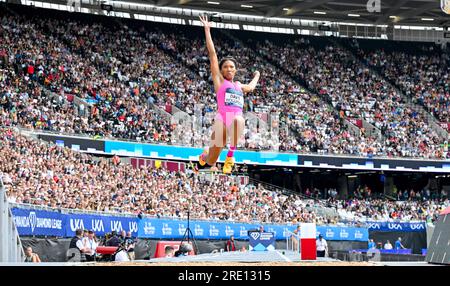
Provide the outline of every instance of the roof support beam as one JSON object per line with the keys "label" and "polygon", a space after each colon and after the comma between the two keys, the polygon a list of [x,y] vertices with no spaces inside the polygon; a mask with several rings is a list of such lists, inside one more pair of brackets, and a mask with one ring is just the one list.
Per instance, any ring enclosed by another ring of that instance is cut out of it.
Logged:
{"label": "roof support beam", "polygon": [[435,1],[437,2],[431,2],[420,6],[415,9],[411,9],[398,15],[395,15],[399,18],[398,22],[399,22],[406,19],[412,18],[423,13],[432,9],[440,9],[440,5],[439,1]]}
{"label": "roof support beam", "polygon": [[378,18],[375,23],[376,24],[381,24],[386,22],[389,18],[389,16],[395,15],[393,16],[399,16],[397,15],[398,13],[396,12],[400,10],[398,9],[410,0],[401,0],[403,1],[399,1],[395,6],[390,7],[388,11],[386,12],[382,12],[382,14]]}
{"label": "roof support beam", "polygon": [[[283,1],[284,4],[271,9],[266,15],[266,17],[274,17],[284,15],[290,15],[316,7],[328,2],[330,2],[333,0],[313,0],[315,1],[306,2],[302,2],[298,4],[289,7],[290,6],[286,3],[292,3],[292,1]],[[284,11],[282,10],[283,8],[289,8],[289,11]],[[287,7],[286,6],[287,4],[289,6]],[[282,13],[285,12],[287,13]]]}

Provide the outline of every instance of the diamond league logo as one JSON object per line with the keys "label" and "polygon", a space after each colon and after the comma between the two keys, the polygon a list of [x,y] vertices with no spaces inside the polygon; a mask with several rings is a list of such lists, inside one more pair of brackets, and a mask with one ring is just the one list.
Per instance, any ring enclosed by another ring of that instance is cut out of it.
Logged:
{"label": "diamond league logo", "polygon": [[29,215],[29,220],[32,232],[34,232],[34,230],[37,224],[37,217],[35,212],[30,212]]}
{"label": "diamond league logo", "polygon": [[250,236],[255,240],[256,240],[260,237],[260,233],[258,232],[254,232],[250,233]]}

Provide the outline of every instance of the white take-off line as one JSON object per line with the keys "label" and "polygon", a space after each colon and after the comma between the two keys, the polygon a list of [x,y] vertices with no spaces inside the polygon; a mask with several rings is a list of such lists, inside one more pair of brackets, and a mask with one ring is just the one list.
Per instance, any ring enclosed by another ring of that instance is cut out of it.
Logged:
{"label": "white take-off line", "polygon": [[292,262],[293,261],[281,253],[277,250],[276,253],[278,253],[280,257],[284,259],[284,260],[288,262]]}

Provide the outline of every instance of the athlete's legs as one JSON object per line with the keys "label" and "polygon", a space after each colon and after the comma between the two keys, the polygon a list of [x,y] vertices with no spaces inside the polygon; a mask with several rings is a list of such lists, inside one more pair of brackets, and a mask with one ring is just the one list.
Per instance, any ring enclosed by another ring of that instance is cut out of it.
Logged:
{"label": "athlete's legs", "polygon": [[221,120],[217,119],[216,118],[212,128],[211,142],[208,153],[204,155],[203,159],[207,164],[211,166],[215,164],[219,157],[222,150],[225,146],[226,144],[227,134],[225,125]]}
{"label": "athlete's legs", "polygon": [[[230,147],[232,147],[236,148],[237,145],[244,132],[245,122],[244,118],[240,115],[237,115],[233,120],[232,124],[228,127],[229,131],[228,133],[230,136]],[[233,155],[232,153],[231,158]]]}
{"label": "athlete's legs", "polygon": [[234,165],[234,152],[236,149],[238,143],[243,133],[245,124],[245,121],[242,116],[238,115],[233,118],[233,119],[231,123],[228,127],[228,133],[230,137],[230,145],[224,165],[223,170],[224,173],[231,173]]}

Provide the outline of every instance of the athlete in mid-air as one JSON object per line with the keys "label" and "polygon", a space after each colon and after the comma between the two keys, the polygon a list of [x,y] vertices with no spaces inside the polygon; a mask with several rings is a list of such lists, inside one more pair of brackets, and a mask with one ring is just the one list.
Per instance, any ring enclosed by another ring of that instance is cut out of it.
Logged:
{"label": "athlete in mid-air", "polygon": [[200,19],[204,26],[205,31],[208,54],[210,61],[212,78],[216,95],[217,96],[218,110],[212,129],[211,141],[209,149],[205,149],[203,153],[199,156],[199,162],[202,167],[206,164],[211,166],[216,163],[222,150],[226,145],[228,137],[230,137],[230,145],[223,168],[223,172],[227,174],[231,173],[234,163],[234,152],[243,133],[245,122],[243,117],[244,93],[252,92],[255,88],[260,76],[259,71],[255,71],[253,80],[248,84],[242,84],[237,81],[233,81],[236,71],[237,61],[231,57],[227,57],[218,62],[217,56],[210,32],[211,24],[206,17],[200,16]]}

